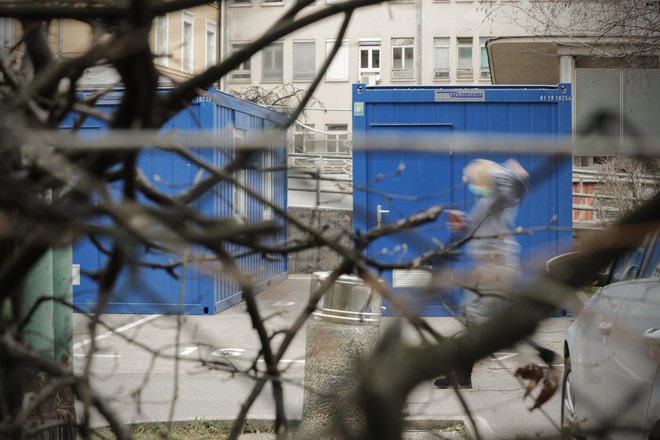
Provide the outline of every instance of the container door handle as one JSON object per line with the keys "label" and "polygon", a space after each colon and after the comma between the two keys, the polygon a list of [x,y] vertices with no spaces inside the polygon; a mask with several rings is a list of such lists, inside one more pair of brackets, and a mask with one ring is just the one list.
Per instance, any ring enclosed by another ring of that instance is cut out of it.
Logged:
{"label": "container door handle", "polygon": [[601,334],[605,336],[609,335],[612,332],[613,324],[610,322],[603,321],[605,322],[601,322],[598,326],[598,329]]}
{"label": "container door handle", "polygon": [[656,328],[650,328],[643,333],[643,337],[648,346],[660,346],[660,329]]}
{"label": "container door handle", "polygon": [[649,351],[649,355],[657,361],[660,362],[660,329],[656,328],[649,328],[643,333],[643,337],[648,347]]}
{"label": "container door handle", "polygon": [[382,222],[382,214],[384,213],[388,213],[391,211],[382,209],[382,207],[379,203],[379,205],[377,205],[377,225],[380,225]]}

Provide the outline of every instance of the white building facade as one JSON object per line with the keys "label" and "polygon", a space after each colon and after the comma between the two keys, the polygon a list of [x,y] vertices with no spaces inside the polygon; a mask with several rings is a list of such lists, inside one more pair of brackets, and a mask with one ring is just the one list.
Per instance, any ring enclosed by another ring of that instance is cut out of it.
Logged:
{"label": "white building facade", "polygon": [[[315,95],[320,104],[312,105],[300,121],[312,129],[330,133],[329,142],[311,143],[297,151],[339,153],[346,152],[342,141],[351,132],[351,84],[359,82],[376,85],[438,85],[491,84],[485,44],[487,40],[499,36],[521,35],[524,31],[518,26],[490,19],[481,1],[451,0],[420,0],[416,1],[393,1],[361,9],[355,12],[338,54],[323,79]],[[289,83],[300,89],[307,89],[320,69],[336,40],[344,16],[337,16],[315,24],[287,36],[254,56],[225,78],[222,85],[226,91],[240,91],[252,86],[271,87]],[[225,10],[223,39],[225,57],[257,37],[280,18],[291,5],[294,0],[229,0]],[[334,0],[317,0],[316,4],[308,8],[311,13]],[[518,2],[503,1],[502,6]]]}

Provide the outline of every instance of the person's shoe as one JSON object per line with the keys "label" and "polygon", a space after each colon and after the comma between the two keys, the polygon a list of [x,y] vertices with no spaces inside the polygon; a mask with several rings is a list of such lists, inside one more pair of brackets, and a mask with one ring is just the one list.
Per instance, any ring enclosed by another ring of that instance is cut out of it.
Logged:
{"label": "person's shoe", "polygon": [[551,369],[553,365],[559,361],[560,357],[558,354],[551,350],[546,348],[542,348],[538,349],[539,356]]}
{"label": "person's shoe", "polygon": [[456,385],[456,388],[463,389],[472,389],[471,375],[460,375],[457,381],[453,381],[451,376],[443,376],[437,379],[433,383],[434,387],[441,389],[446,389],[455,385]]}

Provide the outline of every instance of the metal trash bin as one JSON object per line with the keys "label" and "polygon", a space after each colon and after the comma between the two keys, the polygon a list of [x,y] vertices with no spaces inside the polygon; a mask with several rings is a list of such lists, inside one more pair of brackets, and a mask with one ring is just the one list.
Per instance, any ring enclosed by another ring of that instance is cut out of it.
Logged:
{"label": "metal trash bin", "polygon": [[[357,388],[359,375],[354,372],[362,360],[369,356],[377,344],[380,334],[380,323],[382,311],[382,298],[378,291],[355,275],[341,275],[323,295],[307,324],[303,404],[300,430],[304,438],[317,438],[326,439],[345,438],[333,430],[336,417],[342,417],[350,438],[356,438],[364,432],[366,417],[360,408],[355,405],[353,394]],[[315,293],[332,272],[314,272],[311,279],[310,294]]]}
{"label": "metal trash bin", "polygon": [[[317,319],[332,322],[357,325],[379,325],[382,313],[382,297],[378,292],[357,276],[344,274],[339,277],[328,291],[321,298],[313,315]],[[329,276],[331,272],[316,272],[312,274],[310,290],[310,294],[318,290],[322,282]]]}

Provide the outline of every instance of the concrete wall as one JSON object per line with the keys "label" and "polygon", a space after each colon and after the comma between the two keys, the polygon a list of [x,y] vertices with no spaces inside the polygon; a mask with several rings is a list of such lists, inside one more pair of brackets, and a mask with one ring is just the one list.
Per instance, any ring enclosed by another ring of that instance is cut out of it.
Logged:
{"label": "concrete wall", "polygon": [[[350,237],[352,230],[352,210],[346,209],[291,207],[287,208],[290,214],[315,230],[321,232],[326,237],[337,240],[347,246],[351,245]],[[340,256],[326,246],[302,251],[290,254],[288,262],[288,274],[308,274],[318,271],[328,271],[334,269],[341,261]],[[306,234],[296,227],[289,224],[289,240],[307,240]]]}

